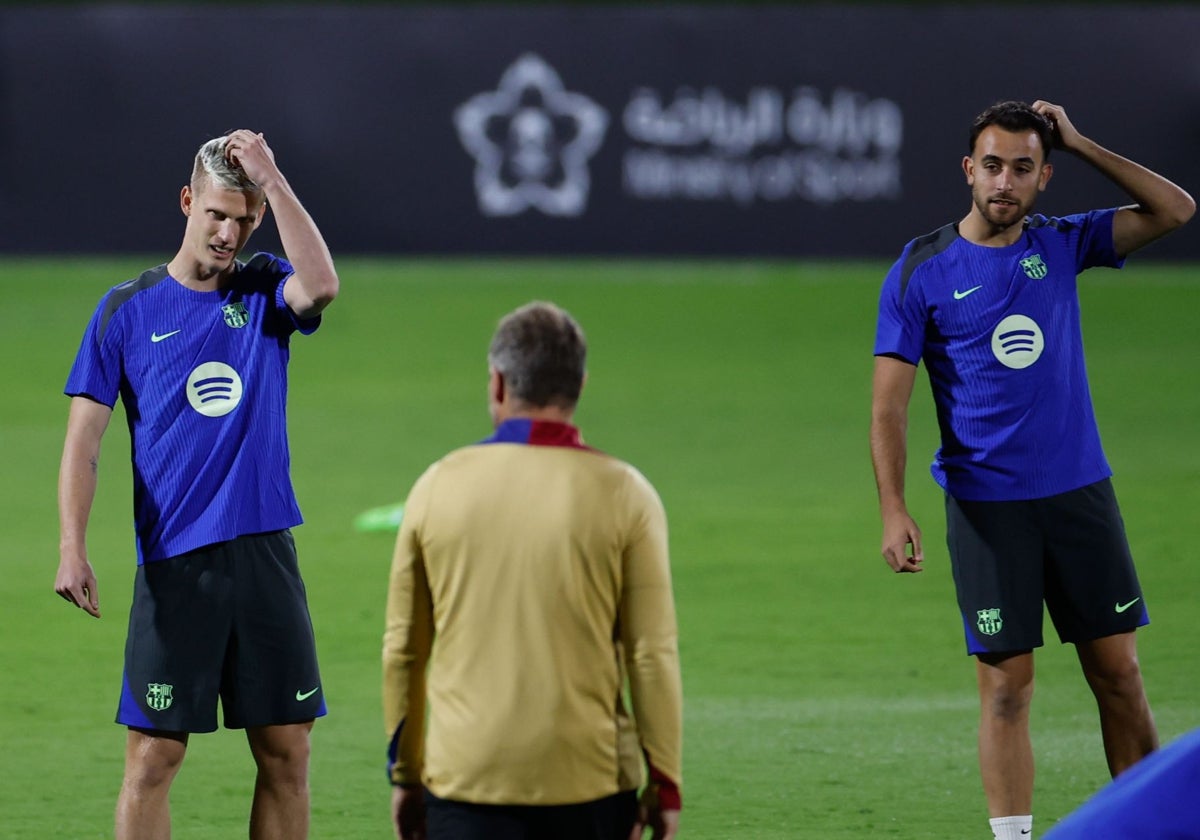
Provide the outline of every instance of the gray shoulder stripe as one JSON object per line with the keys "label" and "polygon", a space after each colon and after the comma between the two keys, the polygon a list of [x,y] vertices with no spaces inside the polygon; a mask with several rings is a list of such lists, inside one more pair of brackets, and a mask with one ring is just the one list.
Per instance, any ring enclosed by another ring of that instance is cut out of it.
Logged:
{"label": "gray shoulder stripe", "polygon": [[152,286],[168,277],[166,263],[145,271],[136,278],[121,284],[114,288],[101,315],[100,323],[97,333],[97,344],[102,340],[112,316],[120,306],[131,298],[136,293]]}
{"label": "gray shoulder stripe", "polygon": [[957,239],[959,235],[955,224],[948,224],[932,232],[916,239],[902,267],[900,282],[900,301],[903,302],[909,280],[912,274],[921,263],[944,251]]}

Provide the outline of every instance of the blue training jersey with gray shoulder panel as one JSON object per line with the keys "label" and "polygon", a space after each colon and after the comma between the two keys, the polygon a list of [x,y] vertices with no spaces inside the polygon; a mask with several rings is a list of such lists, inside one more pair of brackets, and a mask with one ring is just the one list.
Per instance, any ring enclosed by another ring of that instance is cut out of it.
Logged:
{"label": "blue training jersey with gray shoulder panel", "polygon": [[303,522],[291,483],[286,424],[287,376],[290,334],[315,332],[321,319],[299,321],[283,300],[283,284],[294,270],[287,261],[262,252],[237,265],[231,284],[217,291],[195,291],[172,279],[164,264],[110,290],[101,300],[89,324],[64,390],[68,396],[83,396],[112,407],[121,397],[131,436],[135,523],[139,564],[159,560],[240,536],[290,528]]}
{"label": "blue training jersey with gray shoulder panel", "polygon": [[1114,251],[1112,231],[1114,208],[1058,218],[1035,215],[1028,218],[1019,241],[1007,247],[984,247],[962,238],[953,224],[909,242],[882,285],[874,353],[916,364],[925,361],[941,430],[941,445],[930,468],[935,480],[953,496],[964,500],[993,501],[1042,498],[1081,487],[1112,475],[1100,441],[1087,379],[1077,289],[1077,273],[1094,266],[1122,267],[1123,261]]}

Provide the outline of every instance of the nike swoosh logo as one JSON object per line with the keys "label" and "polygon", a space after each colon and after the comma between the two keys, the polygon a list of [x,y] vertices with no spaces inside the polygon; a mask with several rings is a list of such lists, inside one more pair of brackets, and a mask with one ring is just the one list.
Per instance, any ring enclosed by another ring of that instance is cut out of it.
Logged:
{"label": "nike swoosh logo", "polygon": [[319,686],[307,692],[302,692],[298,689],[294,698],[298,701],[303,701],[307,699],[319,691]]}
{"label": "nike swoosh logo", "polygon": [[1115,612],[1119,614],[1126,611],[1140,600],[1140,596],[1124,604],[1119,603],[1115,604]]}
{"label": "nike swoosh logo", "polygon": [[1032,831],[1031,829],[1022,829],[1019,834],[1025,835],[1029,835],[1033,832]]}
{"label": "nike swoosh logo", "polygon": [[953,294],[955,300],[961,300],[981,288],[982,288],[981,284],[961,292],[956,289]]}
{"label": "nike swoosh logo", "polygon": [[154,344],[160,342],[182,331],[178,329],[173,331],[162,334],[161,335],[156,332],[152,333],[151,340]]}

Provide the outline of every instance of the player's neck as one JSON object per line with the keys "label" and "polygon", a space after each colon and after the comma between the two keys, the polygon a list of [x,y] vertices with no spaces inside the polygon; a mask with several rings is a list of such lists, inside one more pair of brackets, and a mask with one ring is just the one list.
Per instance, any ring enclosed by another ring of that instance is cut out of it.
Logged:
{"label": "player's neck", "polygon": [[1024,217],[1009,225],[1003,226],[995,225],[982,216],[974,206],[957,226],[959,235],[971,243],[985,247],[997,248],[1010,246],[1020,240],[1025,228]]}
{"label": "player's neck", "polygon": [[574,411],[552,405],[538,407],[525,404],[509,407],[498,412],[496,418],[496,425],[512,419],[525,419],[537,421],[544,421],[568,424],[572,424]]}
{"label": "player's neck", "polygon": [[168,275],[185,287],[198,291],[214,291],[222,288],[230,282],[234,274],[235,263],[224,269],[204,265],[186,257],[180,252],[167,266]]}

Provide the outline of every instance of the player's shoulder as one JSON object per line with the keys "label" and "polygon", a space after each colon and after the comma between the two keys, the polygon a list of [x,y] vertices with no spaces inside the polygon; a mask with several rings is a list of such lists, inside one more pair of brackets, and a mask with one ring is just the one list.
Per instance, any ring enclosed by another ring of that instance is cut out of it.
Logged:
{"label": "player's shoulder", "polygon": [[1112,216],[1118,208],[1106,208],[1062,216],[1047,216],[1039,214],[1030,215],[1026,221],[1026,228],[1032,235],[1047,234],[1069,235],[1073,233],[1087,228]]}
{"label": "player's shoulder", "polygon": [[109,289],[100,302],[98,316],[98,334],[102,337],[113,318],[121,308],[138,299],[139,295],[151,291],[169,277],[166,263],[145,270],[134,278],[125,281]]}
{"label": "player's shoulder", "polygon": [[136,277],[122,282],[114,286],[107,292],[105,299],[115,308],[131,299],[136,295],[152,288],[169,277],[166,263],[145,270]]}
{"label": "player's shoulder", "polygon": [[903,268],[910,274],[920,265],[935,258],[949,250],[960,238],[956,223],[949,223],[930,232],[912,239],[905,247],[901,259]]}
{"label": "player's shoulder", "polygon": [[949,223],[930,232],[910,240],[905,247],[889,273],[889,281],[898,284],[901,300],[912,278],[920,271],[938,267],[940,256],[947,253],[960,239],[956,223]]}
{"label": "player's shoulder", "polygon": [[287,260],[267,252],[257,252],[249,260],[237,262],[237,275],[239,285],[252,288],[274,287],[282,279],[292,274],[295,270]]}

